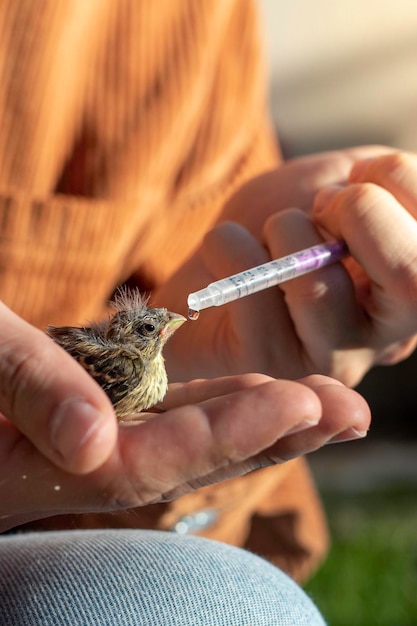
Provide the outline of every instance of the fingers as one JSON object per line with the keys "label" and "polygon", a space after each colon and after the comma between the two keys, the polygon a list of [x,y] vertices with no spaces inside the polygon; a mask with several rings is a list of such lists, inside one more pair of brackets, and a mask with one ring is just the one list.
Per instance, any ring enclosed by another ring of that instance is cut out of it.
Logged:
{"label": "fingers", "polygon": [[[212,313],[212,318],[228,316],[228,326],[226,340],[230,342],[230,354],[234,353],[238,344],[244,342],[246,357],[246,364],[242,358],[240,365],[242,369],[235,369],[234,372],[251,371],[266,371],[276,374],[280,371],[285,373],[285,377],[291,377],[297,373],[291,371],[291,363],[296,361],[295,355],[298,349],[297,342],[294,338],[292,321],[282,293],[277,289],[267,289],[231,303]],[[217,279],[254,267],[271,260],[264,247],[241,225],[234,223],[224,223],[214,229],[206,236],[203,249],[206,264],[211,267]],[[280,359],[285,359],[286,363],[285,369],[279,366]],[[270,363],[270,368],[265,370],[264,362]],[[236,337],[235,343],[231,338]]]}
{"label": "fingers", "polygon": [[[135,472],[138,476],[147,477],[147,492],[142,491],[141,499],[153,500],[184,483],[195,480],[221,468],[228,468],[258,453],[301,422],[306,420],[317,422],[320,418],[321,407],[314,393],[306,387],[294,382],[282,381],[273,381],[202,402],[198,405],[186,405],[170,411],[160,418],[147,422],[124,442],[123,455],[125,466],[135,467]],[[138,456],[137,449],[147,452]],[[162,451],[164,462],[160,464]]]}
{"label": "fingers", "polygon": [[417,294],[417,226],[415,218],[417,210],[417,160],[415,156],[394,154],[360,165],[352,174],[352,178],[367,181],[353,183],[346,187],[325,189],[316,196],[313,215],[316,222],[335,237],[345,239],[354,258],[360,265],[368,280],[367,290],[363,292],[362,305],[374,323],[375,345],[403,340],[416,332]]}
{"label": "fingers", "polygon": [[280,440],[267,451],[267,457],[276,462],[280,460],[287,460],[313,451],[328,443],[336,443],[365,437],[369,428],[371,419],[369,409],[364,399],[354,391],[343,386],[335,384],[333,380],[320,376],[313,376],[302,379],[303,383],[311,387],[315,392],[320,401],[322,409],[322,416],[317,426],[286,437]]}
{"label": "fingers", "polygon": [[163,401],[163,406],[164,410],[168,410],[185,405],[192,404],[197,404],[211,398],[222,396],[241,390],[248,389],[254,386],[273,380],[267,376],[260,374],[246,374],[237,376],[228,376],[206,380],[204,379],[194,380],[187,383],[178,383],[170,384],[168,392]]}
{"label": "fingers", "polygon": [[[344,237],[353,255],[379,284],[389,284],[392,289],[403,283],[399,279],[407,275],[416,255],[415,246],[417,231],[417,161],[417,156],[396,153],[376,160],[361,162],[352,171],[352,184],[342,188],[336,187],[326,188],[317,194],[313,211],[315,221],[336,237]],[[414,284],[414,272],[411,278]],[[392,272],[387,275],[389,268]]]}
{"label": "fingers", "polygon": [[[255,459],[265,457],[265,451],[278,451],[283,458],[297,456],[297,448],[300,453],[319,447],[338,434],[353,426],[361,432],[368,430],[370,418],[368,407],[360,396],[332,380],[321,377],[311,377],[303,383],[286,381],[271,381],[240,391],[202,402],[199,406],[186,406],[173,410],[157,419],[147,422],[124,441],[123,456],[125,466],[135,467],[135,476],[147,476],[147,488],[141,491],[141,501],[154,501],[176,497],[195,487],[217,480],[223,480],[249,471],[259,462]],[[146,454],[137,455],[138,449],[147,450]],[[302,433],[313,432],[307,439]],[[324,418],[323,428],[319,426]]]}
{"label": "fingers", "polygon": [[415,217],[417,217],[417,183],[416,179],[417,163],[417,154],[395,151],[389,154],[373,158],[369,157],[355,163],[350,174],[349,181],[355,183],[361,183],[366,182],[373,183],[384,188],[392,194],[397,200],[401,204]]}
{"label": "fingers", "polygon": [[417,255],[415,247],[417,232],[417,223],[399,202],[386,190],[371,184],[366,184],[326,190],[318,195],[314,209],[314,216],[317,223],[336,237],[345,239],[353,256],[367,272],[370,277],[377,283],[395,291],[403,288],[405,276],[411,279],[411,291],[415,290],[415,276],[413,268]]}
{"label": "fingers", "polygon": [[[292,319],[295,331],[300,343],[300,356],[304,357],[306,370],[332,372],[346,380],[346,371],[342,374],[336,362],[337,356],[336,351],[348,346],[359,345],[363,340],[363,330],[368,324],[361,307],[357,303],[351,278],[342,263],[337,263],[283,283],[278,287],[285,295],[285,301]],[[272,216],[266,223],[264,230],[264,237],[273,258],[279,258],[301,249],[315,245],[323,241],[311,219],[303,211],[291,209]]]}
{"label": "fingers", "polygon": [[203,255],[203,259],[207,267],[209,267],[216,280],[264,263],[269,260],[267,253],[242,225],[234,222],[223,222],[222,224],[215,227],[207,233],[204,240]]}
{"label": "fingers", "polygon": [[117,428],[111,405],[103,392],[77,363],[45,335],[20,319],[0,303],[1,330],[0,336],[0,410],[35,446],[38,450],[59,467],[71,472],[82,473],[91,471],[102,464],[110,454],[116,442]]}
{"label": "fingers", "polygon": [[[256,467],[294,457],[317,448],[350,428],[355,428],[360,434],[368,429],[370,419],[368,407],[361,397],[334,380],[321,376],[312,376],[297,382],[253,377],[232,378],[224,382],[227,393],[192,404],[177,407],[140,425],[121,424],[118,445],[99,469],[82,476],[68,474],[49,461],[5,419],[0,419],[0,456],[9,469],[7,477],[0,486],[0,529],[13,526],[13,519],[34,519],[55,513],[114,510],[139,506],[173,498],[200,486],[246,473]],[[186,397],[199,396],[203,398],[212,391],[218,394],[224,381],[197,381]]]}
{"label": "fingers", "polygon": [[[186,380],[198,376],[209,378],[253,371],[277,373],[284,372],[286,377],[291,377],[284,368],[264,367],[268,359],[274,361],[282,359],[289,363],[296,362],[290,355],[298,348],[291,333],[292,323],[281,292],[270,289],[219,307],[213,307],[202,312],[198,321],[185,325],[184,330],[171,338],[164,351],[170,381]],[[200,273],[200,282],[194,286],[196,290],[214,281],[266,262],[270,259],[265,249],[255,237],[239,224],[227,222],[217,226],[207,234],[198,254]],[[177,282],[177,293],[190,283],[190,273]]]}

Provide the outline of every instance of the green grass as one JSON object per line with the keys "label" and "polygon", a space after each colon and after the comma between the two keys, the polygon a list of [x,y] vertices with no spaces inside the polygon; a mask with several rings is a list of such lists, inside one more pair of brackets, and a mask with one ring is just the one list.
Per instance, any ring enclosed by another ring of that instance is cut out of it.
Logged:
{"label": "green grass", "polygon": [[328,622],[329,626],[417,626],[417,490],[408,487],[402,488],[398,487],[370,493],[350,495],[322,494],[328,517],[333,542],[329,557],[318,573],[306,586],[306,590],[313,598]]}

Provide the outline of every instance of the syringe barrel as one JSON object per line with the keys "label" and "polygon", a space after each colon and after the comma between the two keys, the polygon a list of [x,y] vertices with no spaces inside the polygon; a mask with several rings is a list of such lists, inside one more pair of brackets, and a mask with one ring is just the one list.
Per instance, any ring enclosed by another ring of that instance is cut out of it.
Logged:
{"label": "syringe barrel", "polygon": [[203,289],[188,296],[188,306],[192,309],[198,311],[213,306],[219,306],[257,292],[318,269],[341,258],[347,254],[348,250],[344,242],[339,241],[332,243],[320,244],[250,269],[212,283]]}
{"label": "syringe barrel", "polygon": [[188,304],[189,308],[197,311],[214,306],[220,306],[257,292],[272,286],[282,281],[281,276],[285,273],[290,278],[293,273],[294,261],[290,261],[278,274],[276,265],[281,266],[282,260],[267,263],[215,282],[208,285],[207,287],[188,296]]}

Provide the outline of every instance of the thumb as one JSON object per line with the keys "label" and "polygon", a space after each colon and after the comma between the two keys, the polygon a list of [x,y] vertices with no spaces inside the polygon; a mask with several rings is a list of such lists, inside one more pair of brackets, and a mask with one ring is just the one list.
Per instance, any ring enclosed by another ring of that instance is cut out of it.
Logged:
{"label": "thumb", "polygon": [[[215,281],[271,261],[271,258],[266,249],[249,231],[238,223],[228,222],[223,222],[211,230],[205,237],[202,251],[204,263],[213,275]],[[275,328],[278,315],[284,324],[288,317],[288,313],[283,294],[279,289],[268,289],[252,295],[248,298],[243,298],[229,304],[228,311],[234,321],[235,328],[244,333],[246,340],[253,337],[260,342],[260,322],[266,327],[270,320]],[[254,351],[259,352],[259,344],[257,348],[253,346]],[[284,331],[288,336],[288,330]]]}
{"label": "thumb", "polygon": [[0,302],[0,410],[35,447],[57,466],[72,473],[84,473],[92,471],[104,463],[114,448],[117,438],[117,423],[107,396],[77,362],[43,333],[28,324]]}
{"label": "thumb", "polygon": [[267,262],[271,260],[265,249],[253,235],[243,226],[236,222],[222,222],[211,229],[205,236],[202,249],[203,259],[206,266],[214,276],[214,280],[218,280],[242,271]]}

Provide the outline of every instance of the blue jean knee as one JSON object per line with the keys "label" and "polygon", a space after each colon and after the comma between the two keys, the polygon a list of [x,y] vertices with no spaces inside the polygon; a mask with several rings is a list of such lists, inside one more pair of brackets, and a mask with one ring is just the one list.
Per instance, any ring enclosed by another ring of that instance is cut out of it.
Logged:
{"label": "blue jean knee", "polygon": [[242,549],[199,537],[159,531],[113,530],[82,530],[15,534],[0,536],[0,608],[1,624],[8,626],[188,626],[217,626],[222,625],[253,626],[324,626],[324,622],[317,609],[300,587],[280,570],[263,559]]}

